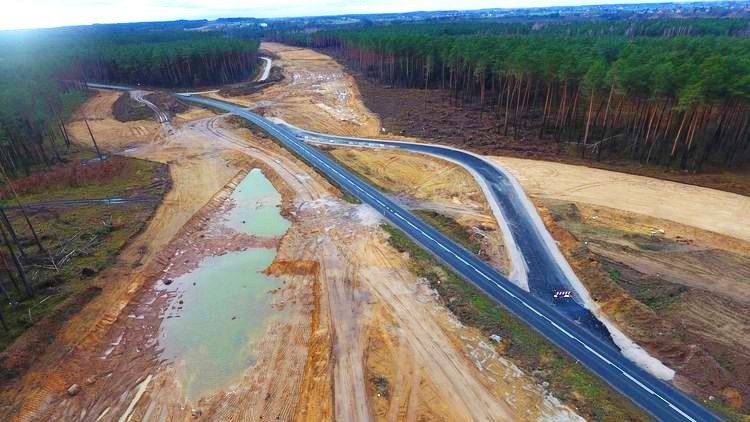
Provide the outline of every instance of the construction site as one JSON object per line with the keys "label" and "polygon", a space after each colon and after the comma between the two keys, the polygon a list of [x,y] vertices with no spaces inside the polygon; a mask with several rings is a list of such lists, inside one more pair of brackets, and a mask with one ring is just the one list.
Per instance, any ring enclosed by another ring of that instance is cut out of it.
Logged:
{"label": "construction site", "polygon": [[[110,258],[81,288],[56,306],[77,308],[52,322],[33,324],[1,352],[0,417],[4,420],[307,420],[513,420],[522,421],[647,420],[651,417],[585,368],[417,246],[371,206],[355,198],[265,132],[230,113],[192,103],[185,98],[142,87],[127,92],[97,87],[66,125],[73,144],[88,148],[92,136],[108,159],[139,168],[143,177],[114,193],[68,192],[67,196],[151,198],[150,202],[129,201],[113,213],[114,225],[138,214],[138,224],[121,230]],[[701,397],[744,418],[750,413],[750,242],[750,198],[742,194],[655,177],[533,157],[497,155],[489,148],[474,151],[517,181],[580,283],[570,294],[591,299],[584,305],[606,326],[615,343],[641,368],[693,397]],[[264,41],[259,50],[266,66],[251,84],[221,86],[186,94],[230,102],[274,122],[324,134],[431,144],[430,125],[436,117],[418,106],[397,114],[394,98],[410,95],[408,89],[373,87],[325,52]],[[318,149],[510,279],[521,269],[510,228],[475,172],[456,162],[402,149],[317,145]],[[59,208],[58,221],[69,205],[46,204],[44,210]],[[22,197],[29,204],[41,201],[31,190]],[[403,129],[419,121],[421,137]],[[39,222],[50,218],[42,211],[31,211]]]}

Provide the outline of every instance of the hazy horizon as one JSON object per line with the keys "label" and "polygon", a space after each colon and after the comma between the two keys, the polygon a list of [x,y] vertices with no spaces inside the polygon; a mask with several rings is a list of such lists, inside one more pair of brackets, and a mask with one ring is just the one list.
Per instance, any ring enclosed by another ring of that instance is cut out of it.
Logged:
{"label": "hazy horizon", "polygon": [[[0,30],[38,29],[82,25],[160,21],[230,18],[230,17],[285,18],[312,16],[331,16],[347,14],[398,13],[421,11],[470,10],[494,8],[538,8],[562,6],[583,6],[617,4],[652,4],[660,1],[622,0],[466,0],[458,9],[455,2],[446,0],[418,0],[407,3],[392,0],[370,1],[354,4],[341,0],[324,0],[313,3],[296,0],[276,0],[273,4],[265,5],[237,7],[237,2],[230,0],[115,0],[111,1],[93,0],[75,0],[60,2],[52,0],[29,0],[15,4],[0,16]],[[674,0],[666,3],[691,3],[697,0]]]}

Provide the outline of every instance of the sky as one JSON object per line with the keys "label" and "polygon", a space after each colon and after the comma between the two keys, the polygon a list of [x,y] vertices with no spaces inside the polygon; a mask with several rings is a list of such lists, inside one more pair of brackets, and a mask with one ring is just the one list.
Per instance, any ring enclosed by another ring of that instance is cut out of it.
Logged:
{"label": "sky", "polygon": [[269,0],[265,2],[258,0],[0,0],[0,29],[15,29],[38,28],[100,23],[139,22],[184,19],[213,19],[223,17],[256,17],[260,18],[329,15],[361,13],[405,12],[423,10],[443,10],[493,8],[538,7],[564,5],[619,3],[643,3],[648,1],[638,0],[463,0],[459,2],[451,0]]}

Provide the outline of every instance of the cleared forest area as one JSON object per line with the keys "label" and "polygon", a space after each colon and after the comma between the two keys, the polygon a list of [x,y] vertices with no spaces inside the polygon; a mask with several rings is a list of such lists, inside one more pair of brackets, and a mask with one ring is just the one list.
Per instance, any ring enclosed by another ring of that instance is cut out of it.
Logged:
{"label": "cleared forest area", "polygon": [[[234,82],[253,75],[258,66],[257,50],[260,43],[253,31],[234,31],[231,36],[220,31],[194,32],[180,22],[173,24],[132,24],[61,28],[46,30],[5,32],[0,35],[0,140],[0,227],[2,244],[0,252],[0,294],[4,298],[0,313],[0,350],[28,328],[46,320],[40,329],[64,322],[66,314],[74,313],[97,293],[90,284],[91,278],[108,265],[130,238],[137,234],[153,213],[170,184],[166,166],[148,161],[112,156],[97,143],[97,138],[106,135],[98,131],[98,117],[79,110],[74,119],[85,128],[83,137],[74,136],[73,112],[96,93],[87,88],[86,82],[96,82],[173,87],[183,87]],[[153,112],[128,96],[123,98],[121,106],[126,120],[152,119]],[[174,99],[150,97],[170,113],[182,111],[181,104],[161,104]]]}
{"label": "cleared forest area", "polygon": [[385,85],[424,90],[424,109],[428,107],[429,90],[439,89],[450,94],[429,107],[478,107],[480,121],[489,122],[484,142],[509,146],[528,143],[553,147],[559,155],[565,153],[592,161],[620,159],[696,172],[708,167],[743,168],[750,158],[750,83],[750,42],[746,36],[747,19],[681,19],[677,20],[608,23],[574,22],[556,24],[464,22],[445,24],[406,24],[344,30],[326,30],[309,33],[288,31],[272,33],[271,38],[278,41],[331,50],[355,70]]}
{"label": "cleared forest area", "polygon": [[[252,75],[258,67],[257,51],[259,43],[257,34],[251,31],[234,32],[229,36],[220,31],[194,32],[162,25],[135,24],[131,25],[106,25],[91,28],[75,27],[28,32],[10,32],[0,35],[0,116],[0,162],[10,177],[27,176],[38,166],[47,167],[65,161],[64,151],[71,144],[65,123],[73,111],[91,95],[85,82],[92,82],[171,87],[190,87],[222,84],[239,81]],[[134,25],[143,31],[134,31]]]}

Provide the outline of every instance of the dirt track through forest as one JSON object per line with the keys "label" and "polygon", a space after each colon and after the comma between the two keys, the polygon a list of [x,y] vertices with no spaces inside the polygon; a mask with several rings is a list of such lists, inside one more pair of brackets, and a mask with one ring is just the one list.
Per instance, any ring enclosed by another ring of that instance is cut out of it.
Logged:
{"label": "dirt track through forest", "polygon": [[[271,140],[238,125],[233,119],[194,107],[167,120],[120,123],[111,117],[111,106],[120,93],[100,90],[82,109],[68,128],[77,143],[90,143],[81,118],[86,115],[101,147],[107,151],[169,163],[174,185],[145,231],[125,247],[116,264],[92,281],[103,293],[74,317],[27,374],[0,391],[0,415],[7,420],[127,418],[191,420],[195,418],[230,420],[416,420],[441,418],[449,420],[577,420],[575,413],[554,399],[535,381],[497,353],[486,337],[471,327],[462,326],[439,302],[435,292],[408,270],[408,258],[388,245],[378,216],[365,206],[347,203],[330,184]],[[260,168],[282,195],[282,212],[293,224],[277,246],[277,256],[266,272],[282,281],[282,287],[269,292],[279,317],[254,346],[258,358],[234,383],[194,401],[186,399],[172,366],[161,358],[156,334],[161,321],[160,311],[176,304],[153,287],[167,274],[176,277],[192,270],[201,259],[257,245],[253,240],[216,228],[231,207],[226,198],[251,168]],[[518,159],[496,158],[516,176],[532,197],[561,199],[610,208],[626,215],[628,223],[647,221],[670,234],[685,234],[686,226],[659,223],[670,218],[718,235],[701,237],[709,244],[726,244],[729,235],[739,239],[730,249],[744,253],[750,233],[738,221],[748,213],[748,198],[666,182],[598,170]],[[378,136],[380,121],[362,105],[355,81],[332,58],[309,50],[268,43],[262,46],[279,57],[273,64],[282,67],[286,79],[252,95],[230,98],[270,117],[278,117],[306,129],[336,134]],[[467,227],[478,224],[492,226],[484,203],[473,193],[470,182],[449,166],[400,157],[365,157],[355,157],[366,166],[396,170],[394,191],[412,196],[419,207],[452,215]],[[74,383],[83,389],[73,397],[65,392]],[[418,179],[427,167],[434,180]],[[503,254],[501,240],[491,254]],[[458,182],[467,189],[462,195],[456,188]],[[397,187],[403,177],[413,182]],[[729,204],[717,212],[713,204]]]}
{"label": "dirt track through forest", "polygon": [[[406,270],[407,258],[388,246],[377,215],[365,206],[347,203],[327,182],[273,142],[208,111],[193,108],[160,125],[152,121],[118,122],[111,117],[111,105],[119,93],[101,91],[82,108],[104,150],[169,163],[174,185],[145,231],[131,242],[112,267],[94,281],[104,291],[70,322],[44,355],[39,357],[30,371],[0,394],[0,414],[9,420],[113,418],[190,420],[196,417],[226,420],[332,420],[405,419],[498,420],[576,419],[575,413],[550,397],[543,388],[495,353],[477,331],[460,325],[416,276]],[[171,365],[161,359],[156,335],[160,322],[160,310],[177,305],[153,287],[168,274],[175,277],[194,268],[199,259],[249,247],[248,239],[217,229],[216,223],[227,211],[229,194],[250,168],[261,168],[283,197],[282,211],[293,223],[278,246],[276,259],[266,272],[282,280],[284,286],[269,293],[280,317],[255,345],[258,360],[232,384],[193,403],[185,398]],[[353,80],[331,58],[309,51],[270,44],[263,47],[278,55],[287,79],[241,100],[303,126],[331,132],[370,135],[378,130],[378,120],[361,105]],[[76,120],[69,129],[77,143],[88,144],[84,125]],[[83,389],[73,397],[65,392],[74,383]],[[384,385],[390,386],[388,395],[381,394]]]}

